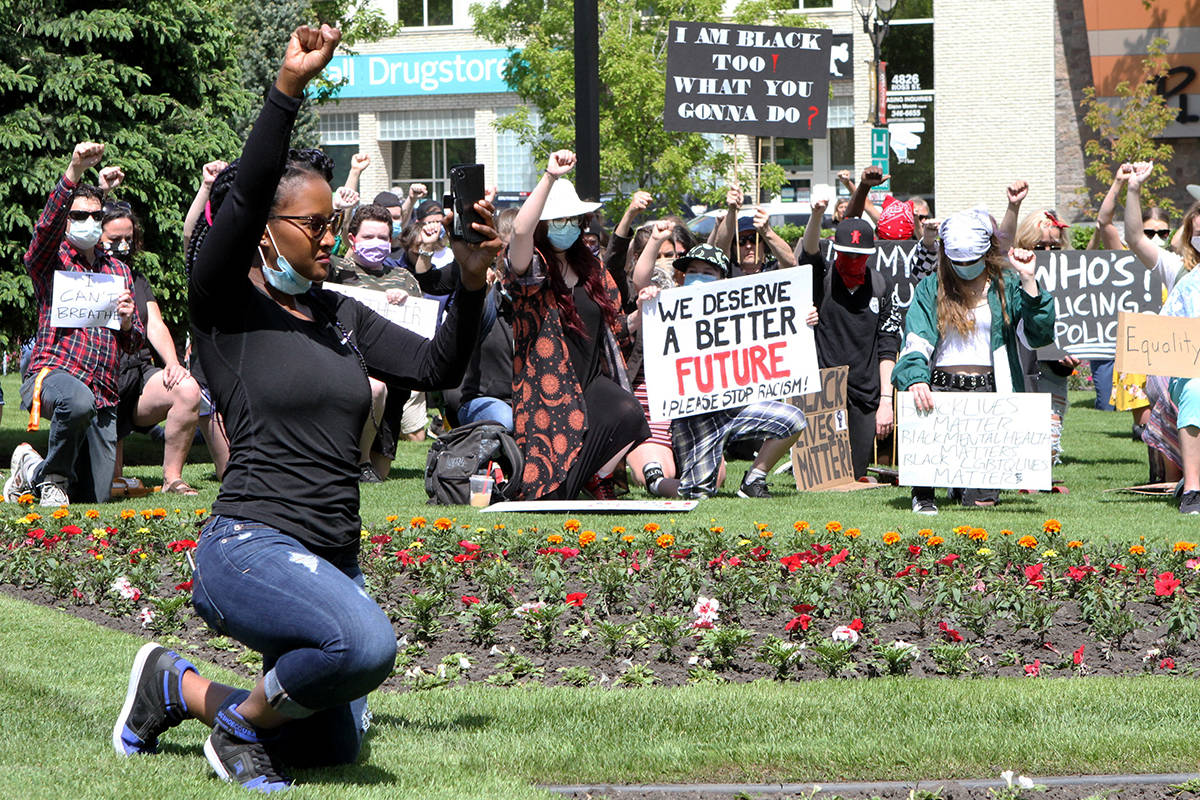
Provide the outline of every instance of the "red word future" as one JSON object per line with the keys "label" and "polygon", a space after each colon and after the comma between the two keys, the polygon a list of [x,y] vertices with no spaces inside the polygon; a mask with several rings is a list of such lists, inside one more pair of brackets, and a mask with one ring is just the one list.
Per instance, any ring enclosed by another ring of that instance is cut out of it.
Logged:
{"label": "red word future", "polygon": [[678,393],[683,396],[695,392],[706,393],[737,387],[744,387],[790,376],[790,370],[783,365],[786,342],[779,341],[765,346],[759,345],[677,359],[676,366]]}

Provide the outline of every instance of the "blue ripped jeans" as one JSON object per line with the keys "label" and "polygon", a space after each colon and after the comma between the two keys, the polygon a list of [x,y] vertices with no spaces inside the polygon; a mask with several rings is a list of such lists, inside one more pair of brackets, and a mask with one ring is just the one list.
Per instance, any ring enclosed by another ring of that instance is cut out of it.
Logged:
{"label": "blue ripped jeans", "polygon": [[[300,541],[266,524],[215,515],[203,529],[195,555],[193,602],[198,614],[214,629],[263,654],[265,690],[275,709],[295,720],[285,725],[270,746],[282,762],[304,766],[350,763],[356,760],[361,741],[366,695],[388,678],[396,656],[396,637],[388,617],[363,589],[363,578],[355,556],[337,565],[312,553]],[[247,693],[237,692],[231,701],[239,704]]]}

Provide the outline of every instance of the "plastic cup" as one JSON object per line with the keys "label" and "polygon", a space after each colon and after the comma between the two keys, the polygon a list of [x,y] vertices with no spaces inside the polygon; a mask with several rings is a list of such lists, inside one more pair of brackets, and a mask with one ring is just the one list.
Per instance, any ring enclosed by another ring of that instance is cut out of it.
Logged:
{"label": "plastic cup", "polygon": [[491,502],[491,498],[494,481],[490,476],[482,475],[474,475],[469,477],[470,483],[470,505],[474,507],[487,507]]}

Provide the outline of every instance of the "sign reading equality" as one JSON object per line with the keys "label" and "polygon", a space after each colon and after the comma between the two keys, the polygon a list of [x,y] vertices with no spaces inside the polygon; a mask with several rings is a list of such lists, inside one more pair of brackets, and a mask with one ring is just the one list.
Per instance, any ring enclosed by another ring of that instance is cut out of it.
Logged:
{"label": "sign reading equality", "polygon": [[1188,378],[1200,377],[1200,319],[1121,312],[1119,316],[1116,356],[1116,369],[1121,372]]}
{"label": "sign reading equality", "polygon": [[781,400],[819,390],[819,373],[813,332],[804,319],[812,303],[811,268],[806,266],[666,290],[643,308],[645,368],[651,420],[658,421],[741,407],[760,400]]}
{"label": "sign reading equality", "polygon": [[801,138],[826,138],[828,118],[828,89],[833,36],[830,30],[672,21],[669,26],[664,123],[665,130]]}
{"label": "sign reading equality", "polygon": [[1047,490],[1051,489],[1051,399],[1049,394],[1035,393],[938,392],[933,395],[934,409],[928,413],[916,412],[912,392],[899,392],[898,397],[897,436],[899,460],[899,484],[911,486]]}

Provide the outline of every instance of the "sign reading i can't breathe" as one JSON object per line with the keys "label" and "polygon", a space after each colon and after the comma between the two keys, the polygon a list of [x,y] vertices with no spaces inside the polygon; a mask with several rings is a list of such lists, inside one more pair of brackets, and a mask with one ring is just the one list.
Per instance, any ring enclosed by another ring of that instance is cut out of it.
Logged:
{"label": "sign reading i can't breathe", "polygon": [[812,303],[811,267],[802,267],[666,290],[643,308],[645,371],[651,420],[660,421],[744,406],[762,400],[781,400],[820,390],[820,381],[813,332],[804,319]]}
{"label": "sign reading i can't breathe", "polygon": [[827,132],[829,71],[833,32],[825,29],[809,29],[671,21],[669,29],[664,126],[665,130],[803,138],[826,138]]}
{"label": "sign reading i can't breathe", "polygon": [[126,288],[124,277],[115,274],[60,270],[55,272],[52,289],[51,326],[61,328],[97,328],[104,327],[114,330],[120,330],[120,320],[116,313],[117,301]]}

